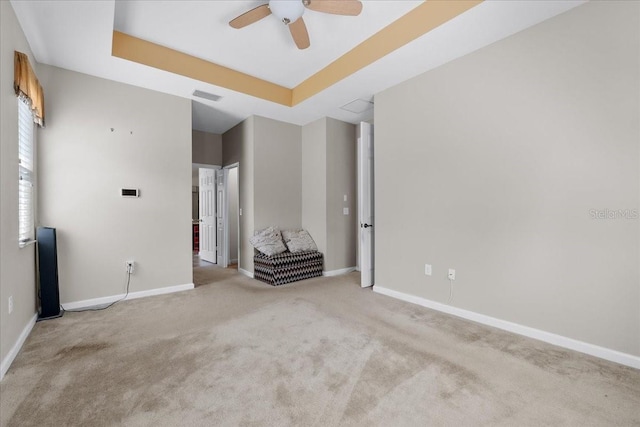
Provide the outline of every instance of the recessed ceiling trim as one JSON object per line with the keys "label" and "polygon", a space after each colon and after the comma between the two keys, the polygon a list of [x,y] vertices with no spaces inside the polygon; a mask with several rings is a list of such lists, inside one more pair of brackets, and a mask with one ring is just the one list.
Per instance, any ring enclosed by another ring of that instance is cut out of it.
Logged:
{"label": "recessed ceiling trim", "polygon": [[290,89],[211,62],[117,31],[113,31],[112,55],[121,58],[208,83],[291,107],[291,98],[292,94]]}
{"label": "recessed ceiling trim", "polygon": [[292,107],[320,92],[421,36],[481,3],[484,0],[468,0],[466,1],[426,1],[375,34],[318,72],[301,83],[293,89]]}
{"label": "recessed ceiling trim", "polygon": [[431,0],[421,4],[292,89],[171,49],[118,31],[113,31],[112,55],[121,58],[256,97],[290,107],[294,106],[310,98],[365,67],[479,4],[485,0],[435,1]]}

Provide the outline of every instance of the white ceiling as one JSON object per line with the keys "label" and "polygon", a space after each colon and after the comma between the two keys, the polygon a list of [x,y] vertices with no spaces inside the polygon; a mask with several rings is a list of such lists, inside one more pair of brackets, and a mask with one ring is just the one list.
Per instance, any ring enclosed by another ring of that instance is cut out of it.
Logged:
{"label": "white ceiling", "polygon": [[[296,106],[288,107],[111,56],[111,38],[114,29],[291,88],[295,86],[422,2],[413,0],[365,1],[362,14],[357,17],[336,16],[306,10],[304,17],[311,38],[311,48],[299,51],[293,43],[287,29],[273,15],[240,30],[229,27],[228,21],[265,1],[122,1],[76,1],[24,1],[12,0],[12,4],[38,62],[175,95],[193,100],[193,128],[220,134],[253,114],[302,125],[326,116],[354,123],[372,118],[372,109],[359,114],[343,110],[338,107],[357,99],[372,100],[375,94],[387,88],[515,33],[581,4],[582,0],[487,1]],[[191,96],[196,89],[224,96],[218,103]]]}

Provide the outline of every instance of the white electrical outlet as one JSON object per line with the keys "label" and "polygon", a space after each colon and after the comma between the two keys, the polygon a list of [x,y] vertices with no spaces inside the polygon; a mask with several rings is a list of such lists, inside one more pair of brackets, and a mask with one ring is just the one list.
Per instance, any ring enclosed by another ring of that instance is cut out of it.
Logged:
{"label": "white electrical outlet", "polygon": [[129,274],[133,274],[134,273],[135,263],[134,261],[127,261],[125,262],[126,266],[126,270]]}
{"label": "white electrical outlet", "polygon": [[448,279],[451,280],[455,280],[455,276],[456,274],[455,269],[449,269],[448,272]]}
{"label": "white electrical outlet", "polygon": [[343,208],[343,215],[349,215],[349,209],[350,208],[347,207]]}
{"label": "white electrical outlet", "polygon": [[424,273],[425,275],[430,276],[432,275],[432,266],[429,264],[425,264]]}
{"label": "white electrical outlet", "polygon": [[13,296],[9,296],[8,301],[8,313],[11,314],[13,310],[14,305]]}

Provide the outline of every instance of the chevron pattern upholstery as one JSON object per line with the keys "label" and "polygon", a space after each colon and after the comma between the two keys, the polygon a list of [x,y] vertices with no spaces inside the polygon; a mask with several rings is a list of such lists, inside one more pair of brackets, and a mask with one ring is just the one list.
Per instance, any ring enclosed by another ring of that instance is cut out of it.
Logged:
{"label": "chevron pattern upholstery", "polygon": [[271,256],[259,253],[254,256],[254,278],[265,282],[275,286],[322,275],[323,267],[323,254],[316,251],[309,251],[294,253],[286,252]]}

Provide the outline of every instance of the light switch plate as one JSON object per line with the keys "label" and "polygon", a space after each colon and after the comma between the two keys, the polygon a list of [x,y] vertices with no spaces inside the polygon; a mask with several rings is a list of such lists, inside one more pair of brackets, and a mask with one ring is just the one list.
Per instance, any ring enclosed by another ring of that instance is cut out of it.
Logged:
{"label": "light switch plate", "polygon": [[431,276],[432,274],[432,266],[429,264],[425,264],[425,275]]}
{"label": "light switch plate", "polygon": [[343,214],[345,215],[349,215],[349,208],[345,208],[347,207],[343,208]]}

